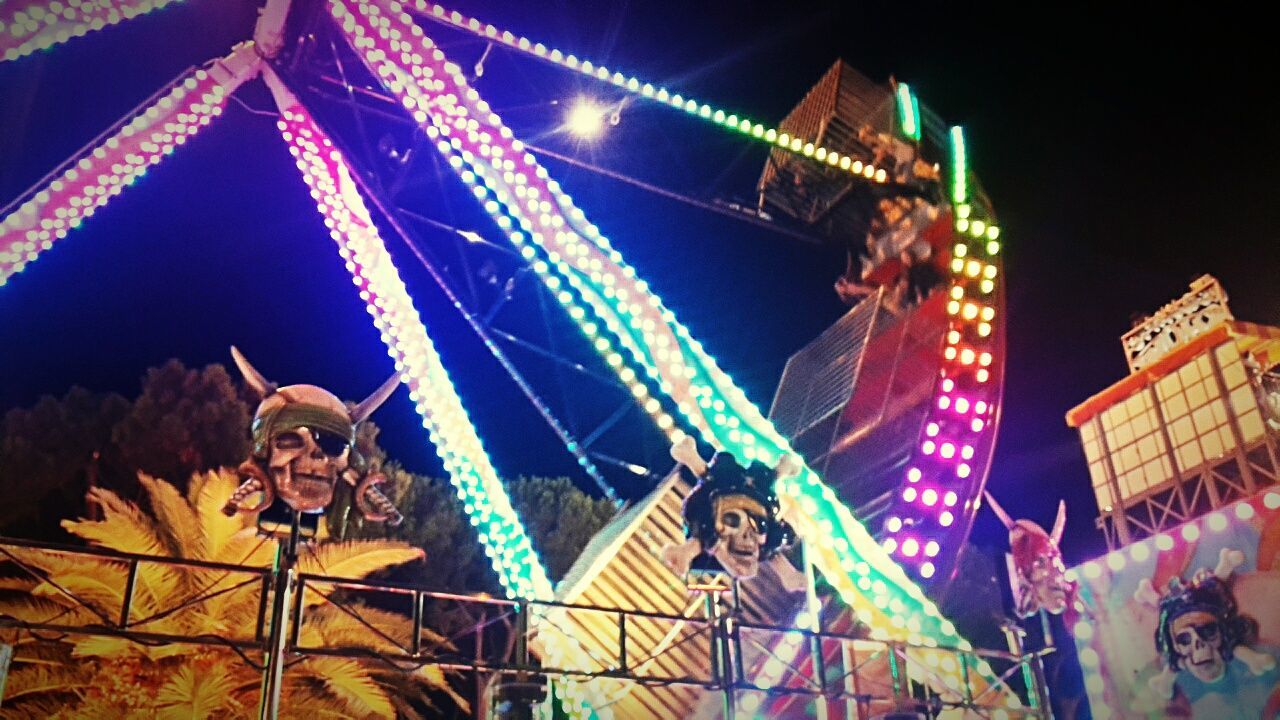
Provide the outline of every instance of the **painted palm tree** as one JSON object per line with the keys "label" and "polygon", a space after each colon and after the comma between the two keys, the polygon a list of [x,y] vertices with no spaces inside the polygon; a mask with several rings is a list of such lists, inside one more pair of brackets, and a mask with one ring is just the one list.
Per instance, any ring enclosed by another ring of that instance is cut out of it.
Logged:
{"label": "painted palm tree", "polygon": [[[251,715],[258,701],[260,672],[228,647],[170,643],[143,644],[117,637],[70,636],[53,638],[23,632],[3,639],[16,644],[15,660],[0,709],[0,718],[237,718]],[[253,516],[226,517],[220,510],[238,482],[231,472],[212,472],[192,477],[185,495],[168,482],[140,475],[147,509],[100,488],[92,490],[89,498],[101,519],[64,520],[63,528],[94,546],[118,552],[202,560],[256,568],[270,567],[275,553],[272,543],[256,534]],[[226,570],[201,569],[140,562],[129,616],[133,632],[239,641],[252,640],[262,591],[260,577]],[[418,717],[414,708],[427,706],[427,692],[443,693],[465,708],[466,702],[452,691],[439,667],[427,666],[408,674],[383,663],[334,657],[308,657],[288,666],[283,689],[283,716],[305,718]],[[31,622],[67,624],[107,624],[121,615],[128,565],[115,560],[7,547],[22,564],[38,570],[39,578],[7,568],[0,579],[0,613]],[[402,615],[362,606],[358,614],[375,632],[313,591],[303,597],[304,615],[298,638],[299,646],[355,646],[383,652],[408,643],[412,625]],[[400,542],[381,540],[325,542],[324,538],[301,553],[299,571],[354,579],[424,557],[422,551]],[[445,641],[424,630],[423,646]]]}

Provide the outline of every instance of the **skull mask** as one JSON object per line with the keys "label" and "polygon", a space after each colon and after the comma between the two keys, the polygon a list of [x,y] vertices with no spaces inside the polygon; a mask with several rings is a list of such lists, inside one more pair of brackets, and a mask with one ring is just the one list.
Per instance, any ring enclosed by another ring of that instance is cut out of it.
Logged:
{"label": "skull mask", "polygon": [[729,574],[738,579],[748,579],[756,576],[761,558],[761,550],[767,537],[766,531],[768,519],[764,506],[759,502],[746,495],[726,495],[715,498],[715,527],[717,540],[711,552]]}
{"label": "skull mask", "polygon": [[681,577],[686,577],[697,562],[706,565],[697,567],[699,571],[726,574],[738,581],[757,577],[762,561],[772,561],[794,538],[790,525],[779,517],[780,505],[772,490],[773,483],[779,478],[789,477],[797,470],[794,461],[785,459],[772,469],[758,462],[743,468],[731,453],[718,452],[709,464],[701,459],[693,439],[687,436],[672,447],[672,455],[680,464],[679,472],[688,480],[697,481],[681,507],[687,542],[662,549],[663,562]]}
{"label": "skull mask", "polygon": [[[386,479],[379,473],[366,473],[366,464],[354,447],[357,426],[385,401],[398,384],[399,376],[393,376],[368,398],[351,409],[330,392],[312,385],[294,385],[276,389],[233,347],[232,355],[249,385],[263,397],[252,422],[252,455],[239,469],[247,478],[223,510],[228,513],[262,511],[278,497],[294,510],[305,513],[321,513],[331,504],[339,477],[345,479],[356,488],[355,501],[367,519],[397,524],[401,516],[376,486]],[[248,498],[259,493],[264,497],[259,504],[249,505]]]}
{"label": "skull mask", "polygon": [[[321,512],[331,503],[338,478],[349,468],[354,428],[343,404],[327,392],[317,387],[304,385],[285,388],[264,401],[256,418],[269,417],[275,419],[267,433],[268,455],[266,465],[277,495],[293,509],[307,513]],[[282,398],[286,403],[272,402]]]}
{"label": "skull mask", "polygon": [[1061,501],[1052,531],[1047,532],[1038,524],[1026,519],[1013,520],[990,494],[985,493],[988,504],[1008,530],[1011,553],[1006,556],[1016,606],[1015,613],[1023,619],[1042,610],[1054,614],[1061,614],[1069,610],[1074,603],[1076,586],[1068,577],[1059,546],[1065,527],[1065,504]]}
{"label": "skull mask", "polygon": [[1218,618],[1212,613],[1202,610],[1195,610],[1181,615],[1173,620],[1170,627],[1174,649],[1180,660],[1179,664],[1202,682],[1210,683],[1219,680],[1225,672],[1226,666],[1222,650],[1223,636]]}

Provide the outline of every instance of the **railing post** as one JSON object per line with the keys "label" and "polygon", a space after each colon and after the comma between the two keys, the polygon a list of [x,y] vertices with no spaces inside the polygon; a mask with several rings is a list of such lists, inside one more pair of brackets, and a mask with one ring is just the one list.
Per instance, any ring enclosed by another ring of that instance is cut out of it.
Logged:
{"label": "railing post", "polygon": [[274,592],[270,623],[270,630],[260,695],[259,720],[277,720],[279,713],[287,634],[285,629],[286,613],[289,607],[289,596],[294,582],[297,546],[300,535],[300,512],[294,510],[289,539],[278,538],[276,556],[272,575]]}
{"label": "railing post", "polygon": [[415,658],[419,656],[421,652],[421,635],[423,615],[423,599],[420,591],[414,590],[412,594],[412,627],[411,650],[412,654]]}
{"label": "railing post", "polygon": [[128,619],[131,612],[131,608],[138,574],[139,560],[132,560],[129,564],[129,568],[124,590],[123,594],[119,625],[122,630],[128,628]]}
{"label": "railing post", "polygon": [[626,612],[618,612],[619,628],[619,671],[624,674],[628,672],[627,661],[626,642],[627,638],[626,617]]}
{"label": "railing post", "polygon": [[1028,654],[1025,650],[1024,638],[1026,633],[1019,625],[1011,620],[1006,620],[1002,627],[1006,635],[1010,653],[1017,657],[1020,664],[1028,698],[1028,704],[1035,713],[1036,717],[1047,718],[1051,717],[1046,682],[1043,670],[1042,655],[1038,652]]}

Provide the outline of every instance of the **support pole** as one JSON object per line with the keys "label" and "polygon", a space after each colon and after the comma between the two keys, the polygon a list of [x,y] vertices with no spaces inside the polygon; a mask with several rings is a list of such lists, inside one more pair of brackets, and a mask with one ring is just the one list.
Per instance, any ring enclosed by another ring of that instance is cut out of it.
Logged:
{"label": "support pole", "polygon": [[1025,630],[1013,620],[1006,620],[1001,629],[1005,632],[1010,653],[1019,658],[1029,706],[1034,712],[1035,717],[1052,719],[1042,661],[1043,653],[1039,652],[1029,653],[1025,651]]}
{"label": "support pole", "polygon": [[286,641],[286,615],[294,583],[298,541],[300,536],[300,512],[293,511],[288,538],[277,538],[277,549],[272,576],[274,595],[272,601],[269,636],[260,695],[259,720],[277,720],[279,713]]}
{"label": "support pole", "polygon": [[816,720],[828,720],[828,703],[826,698],[825,661],[821,635],[821,606],[818,600],[816,589],[816,575],[811,561],[809,545],[802,542],[801,549],[806,583],[807,609],[809,616],[809,628],[814,633],[811,637],[810,648],[814,673],[814,680],[818,694],[816,701]]}

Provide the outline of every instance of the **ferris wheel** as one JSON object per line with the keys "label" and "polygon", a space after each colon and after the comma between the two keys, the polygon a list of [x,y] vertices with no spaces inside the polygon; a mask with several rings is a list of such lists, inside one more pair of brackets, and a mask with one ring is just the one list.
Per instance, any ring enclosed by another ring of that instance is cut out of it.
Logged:
{"label": "ferris wheel", "polygon": [[[969,167],[962,128],[945,126],[922,106],[908,85],[864,87],[839,63],[777,127],[685,95],[425,0],[268,1],[252,40],[175,80],[0,211],[0,286],[212,122],[243,84],[262,79],[275,99],[282,137],[509,595],[547,599],[554,595],[544,570],[383,239],[384,231],[400,235],[589,477],[613,498],[618,470],[646,476],[656,449],[689,435],[710,447],[776,465],[790,454],[810,462],[776,489],[828,584],[882,639],[900,637],[919,643],[966,644],[924,592],[950,572],[976,511],[994,447],[1004,366],[1002,239],[994,214]],[[842,291],[857,301],[814,356],[857,346],[835,397],[782,422],[787,402],[781,391],[771,418],[752,402],[546,167],[548,159],[575,163],[522,139],[478,90],[479,69],[493,52],[575,74],[629,102],[661,108],[770,153],[752,222],[768,222],[766,208],[852,247]],[[52,12],[44,2],[18,3],[1,19],[0,53],[7,62],[170,4],[157,0],[117,3],[112,8],[67,2]],[[540,357],[592,378],[627,401],[588,426],[573,420],[572,400],[543,391],[520,357]],[[466,186],[486,227],[441,221],[413,208],[414,172],[429,167]],[[562,310],[547,328],[547,338],[571,333],[593,360],[567,361],[547,344],[531,342],[497,322],[521,297]],[[802,448],[795,438],[835,411],[841,442]],[[875,503],[855,495],[866,480],[858,461],[876,466]],[[641,463],[611,449],[625,445],[617,435],[649,447]],[[548,653],[573,653],[573,638],[548,640]],[[449,236],[448,248],[415,241],[426,232]],[[871,390],[880,414],[861,418]],[[588,715],[589,698],[570,693]],[[891,436],[890,450],[866,459]]]}

